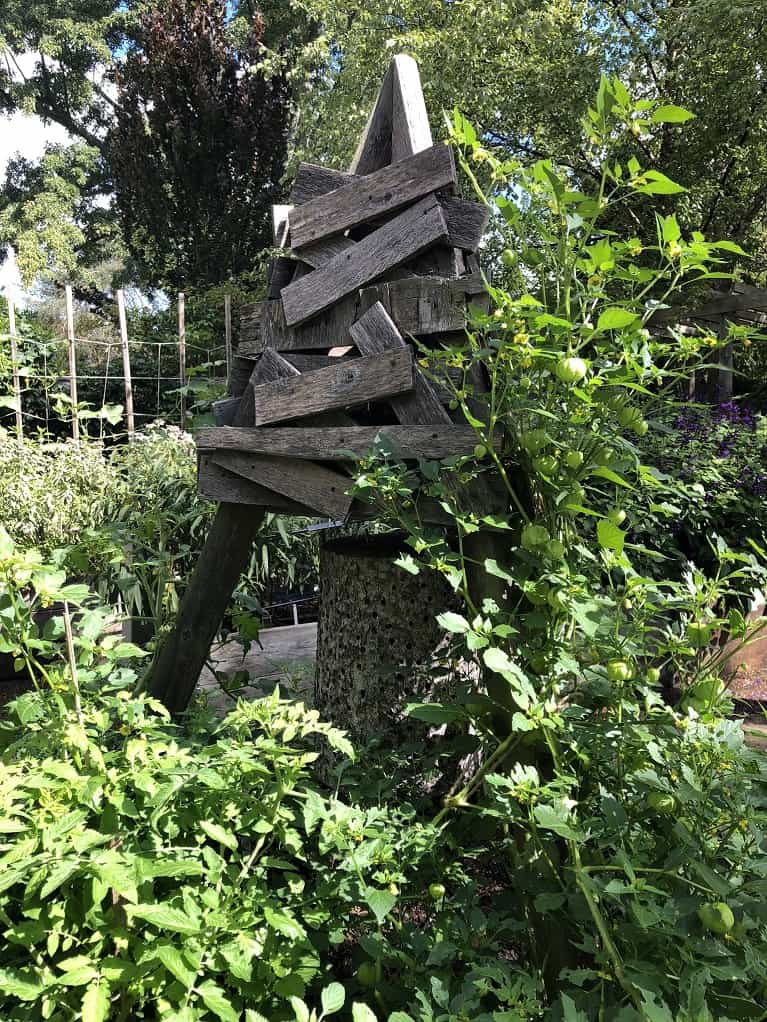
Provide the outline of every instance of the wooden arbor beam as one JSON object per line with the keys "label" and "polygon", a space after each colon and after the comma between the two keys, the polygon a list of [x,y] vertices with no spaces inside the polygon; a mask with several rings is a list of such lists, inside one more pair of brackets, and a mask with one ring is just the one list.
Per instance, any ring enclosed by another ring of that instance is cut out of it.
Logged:
{"label": "wooden arbor beam", "polygon": [[174,630],[163,641],[145,679],[145,684],[151,694],[162,702],[171,713],[177,714],[185,710],[191,698],[234,589],[249,559],[253,543],[266,513],[251,506],[223,503],[218,508],[198,561],[180,605]]}

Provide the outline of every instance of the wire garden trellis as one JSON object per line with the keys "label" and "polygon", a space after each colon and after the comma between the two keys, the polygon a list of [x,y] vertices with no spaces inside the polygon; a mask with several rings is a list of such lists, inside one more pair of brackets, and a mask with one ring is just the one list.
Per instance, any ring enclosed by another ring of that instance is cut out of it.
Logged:
{"label": "wire garden trellis", "polygon": [[130,337],[124,293],[117,291],[118,330],[104,318],[102,331],[90,330],[87,336],[77,336],[72,287],[64,288],[64,335],[42,339],[34,333],[18,329],[18,316],[12,299],[7,299],[8,333],[2,346],[10,364],[10,393],[0,397],[0,407],[12,408],[18,437],[42,431],[47,434],[59,432],[68,425],[73,441],[77,443],[83,434],[119,435],[118,424],[124,421],[124,432],[130,437],[144,424],[162,418],[176,419],[183,429],[189,425],[199,395],[227,387],[232,363],[232,296],[223,295],[224,338],[220,343],[198,343],[187,336],[185,293],[177,295],[175,335]]}

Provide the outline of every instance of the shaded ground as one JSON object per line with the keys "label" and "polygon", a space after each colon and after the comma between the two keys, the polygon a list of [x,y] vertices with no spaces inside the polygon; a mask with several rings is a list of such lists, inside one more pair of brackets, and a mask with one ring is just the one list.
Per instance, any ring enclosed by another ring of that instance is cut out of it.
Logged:
{"label": "shaded ground", "polygon": [[[216,672],[224,671],[231,679],[238,671],[247,671],[251,681],[243,688],[239,688],[236,694],[245,698],[258,698],[273,691],[275,684],[279,684],[284,695],[293,696],[310,704],[312,698],[317,636],[317,622],[262,630],[260,634],[263,650],[254,642],[246,654],[240,644],[233,641],[213,649],[212,659]],[[206,695],[209,705],[223,713],[233,705],[233,699],[224,692],[208,668],[201,674],[198,690]]]}

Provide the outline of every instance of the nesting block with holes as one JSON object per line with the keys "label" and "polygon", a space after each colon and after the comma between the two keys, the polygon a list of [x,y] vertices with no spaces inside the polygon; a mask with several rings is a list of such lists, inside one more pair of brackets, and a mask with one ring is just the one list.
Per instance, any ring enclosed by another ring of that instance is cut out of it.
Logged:
{"label": "nesting block with holes", "polygon": [[451,148],[432,140],[417,68],[410,57],[399,55],[392,62],[348,173],[306,163],[299,164],[289,203],[273,207],[274,242],[281,254],[271,264],[267,300],[243,309],[239,343],[230,380],[230,397],[215,406],[217,426],[198,431],[199,487],[203,495],[225,502],[250,504],[272,511],[347,519],[370,513],[347,496],[353,455],[363,455],[381,435],[402,459],[439,458],[472,453],[476,441],[473,431],[450,415],[450,380],[435,380],[422,369],[423,350],[414,344],[436,348],[451,334],[464,330],[469,304],[485,307],[486,297],[475,255],[488,219],[486,207],[457,196],[457,173]]}

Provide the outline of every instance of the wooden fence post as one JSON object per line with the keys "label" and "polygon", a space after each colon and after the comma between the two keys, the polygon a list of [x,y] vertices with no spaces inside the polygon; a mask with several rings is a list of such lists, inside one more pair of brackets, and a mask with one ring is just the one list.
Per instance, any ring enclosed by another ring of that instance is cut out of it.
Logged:
{"label": "wooden fence post", "polygon": [[70,397],[72,405],[72,435],[75,443],[79,443],[80,438],[79,433],[78,401],[74,320],[72,287],[66,284],[65,289],[67,339],[70,388]]}
{"label": "wooden fence post", "polygon": [[224,297],[224,314],[225,336],[226,377],[227,381],[227,394],[229,391],[229,386],[231,381],[232,361],[232,330],[231,307],[231,295],[227,294]]}
{"label": "wooden fence post", "polygon": [[184,388],[186,387],[186,342],[185,319],[185,297],[183,291],[178,294],[178,320],[179,374],[181,391],[180,402],[180,414],[181,428],[184,429],[186,424],[186,396]]}
{"label": "wooden fence post", "polygon": [[116,293],[122,354],[124,380],[126,420],[128,436],[133,437],[135,429],[134,411],[128,333],[124,296],[124,292],[120,289]]}
{"label": "wooden fence post", "polygon": [[7,298],[12,369],[13,389],[15,404],[15,420],[18,439],[21,440],[23,435],[23,427],[21,403],[21,390],[18,361],[17,333],[16,329],[15,310],[13,299]]}

